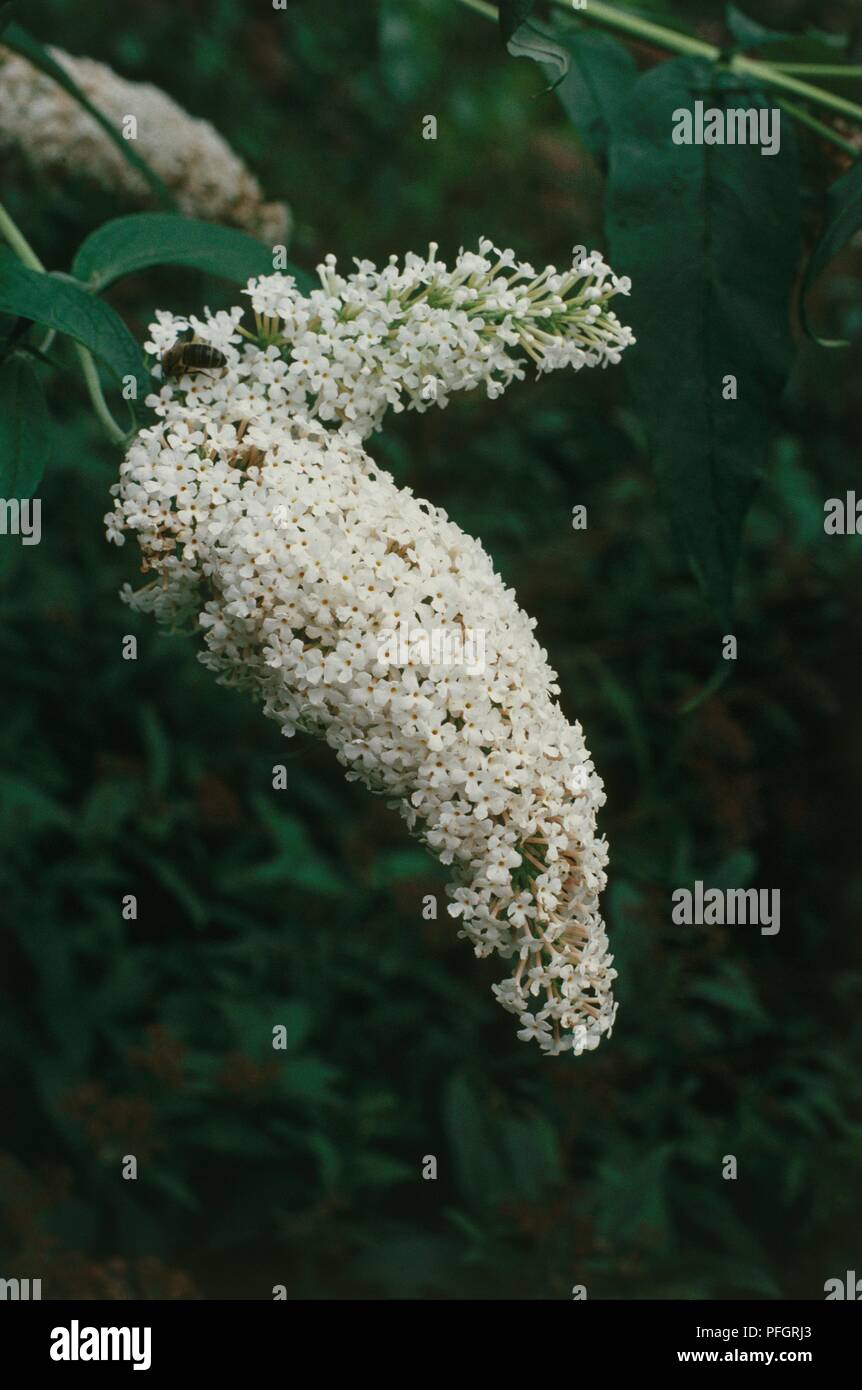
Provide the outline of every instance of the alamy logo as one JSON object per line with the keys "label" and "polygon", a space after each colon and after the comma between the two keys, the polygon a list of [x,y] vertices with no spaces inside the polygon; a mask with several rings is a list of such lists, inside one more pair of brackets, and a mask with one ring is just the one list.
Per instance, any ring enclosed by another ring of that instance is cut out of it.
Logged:
{"label": "alamy logo", "polygon": [[672,139],[675,144],[719,145],[759,145],[761,155],[776,155],[780,149],[780,108],[731,108],[711,107],[706,110],[703,100],[694,102],[694,111],[678,107],[673,113]]}
{"label": "alamy logo", "polygon": [[36,1280],[11,1278],[0,1278],[0,1300],[22,1301],[41,1300],[41,1278]]}
{"label": "alamy logo", "polygon": [[780,930],[780,889],[726,889],[711,888],[704,890],[704,882],[697,880],[693,891],[686,889],[676,889],[672,894],[673,909],[672,920],[675,924],[693,925],[758,924],[762,935],[776,935]]}
{"label": "alamy logo", "polygon": [[146,1328],[80,1326],[78,1319],[73,1319],[69,1327],[57,1326],[51,1332],[50,1358],[57,1361],[132,1361],[134,1370],[148,1370],[151,1365],[151,1328]]}
{"label": "alamy logo", "polygon": [[23,545],[38,545],[41,539],[41,499],[10,499],[0,498],[0,535],[20,535]]}
{"label": "alamy logo", "polygon": [[377,653],[378,661],[393,666],[405,666],[412,660],[431,666],[463,666],[469,674],[481,674],[485,668],[485,630],[464,627],[456,629],[436,628],[427,631],[421,627],[412,628],[402,619],[397,630],[388,630],[382,634]]}
{"label": "alamy logo", "polygon": [[831,498],[824,503],[824,532],[828,535],[851,535],[862,534],[862,496],[857,500],[856,491],[847,491],[845,499]]}
{"label": "alamy logo", "polygon": [[827,1280],[824,1285],[824,1290],[826,1301],[837,1300],[862,1301],[862,1278],[857,1279],[855,1270],[847,1270],[844,1278],[834,1277]]}

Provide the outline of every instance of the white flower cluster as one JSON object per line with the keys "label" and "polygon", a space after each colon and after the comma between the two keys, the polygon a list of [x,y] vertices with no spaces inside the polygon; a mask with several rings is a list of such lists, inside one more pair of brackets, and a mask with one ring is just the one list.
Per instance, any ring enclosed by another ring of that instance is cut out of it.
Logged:
{"label": "white flower cluster", "polygon": [[[433,262],[407,258],[412,294],[404,294],[398,274],[361,266],[357,276],[341,282],[328,262],[322,292],[303,300],[281,276],[249,287],[264,339],[238,346],[240,309],[189,322],[162,314],[152,330],[151,352],[164,352],[188,326],[229,359],[221,375],[186,377],[148,399],[159,419],[138,435],[123,463],[106,525],[113,541],[135,532],[153,580],[124,598],[172,628],[203,631],[202,661],[226,684],[248,689],[288,736],[300,728],[325,739],[353,779],[390,798],[411,829],[454,873],[449,910],[480,957],[496,953],[513,964],[512,976],[493,990],[502,1006],[519,1016],[519,1035],[552,1054],[593,1049],[614,1022],[612,962],[597,900],[605,882],[606,844],[596,833],[596,814],[605,797],[578,724],[569,725],[556,702],[556,678],[526,616],[479,542],[464,534],[444,511],[402,489],[367,456],[359,436],[375,426],[387,404],[425,406],[423,380],[430,363],[445,390],[484,381],[491,393],[512,378],[500,346],[541,344],[540,366],[613,360],[627,334],[616,324],[613,339],[555,342],[528,312],[542,297],[492,285],[498,268],[482,271],[462,254],[447,286],[464,284],[471,298],[447,307],[448,336],[428,286],[440,273]],[[485,633],[482,670],[444,666],[414,644],[394,660],[389,636],[405,623],[409,629]],[[598,299],[599,314],[573,319],[572,337],[609,318]],[[542,278],[548,300],[569,280],[549,270]],[[313,375],[306,363],[312,348],[319,353]]]}
{"label": "white flower cluster", "polygon": [[322,288],[305,297],[290,278],[279,274],[250,281],[248,292],[267,341],[285,349],[288,369],[281,384],[288,404],[327,422],[347,423],[364,438],[378,427],[387,407],[425,409],[430,404],[446,405],[450,393],[484,384],[489,396],[499,396],[510,382],[524,376],[524,362],[511,355],[519,350],[533,360],[539,372],[619,362],[622,349],[634,340],[630,329],[622,325],[607,303],[614,295],[630,291],[629,279],[615,276],[598,252],[576,258],[567,272],[548,266],[541,272],[483,239],[477,253],[461,250],[452,269],[436,258],[437,244],[431,243],[428,258],[409,253],[401,266],[394,255],[381,271],[369,261],[356,261],[357,270],[346,277],[338,273],[334,255],[317,268]]}
{"label": "white flower cluster", "polygon": [[[120,132],[129,114],[138,121],[135,148],[175,196],[182,213],[244,229],[271,244],[286,244],[291,218],[286,203],[265,202],[260,185],[209,122],[193,118],[154,85],[125,81],[105,65],[52,48],[48,52]],[[19,55],[0,47],[0,156],[12,156],[50,177],[65,181],[72,172],[107,191],[124,194],[133,202],[147,206],[153,195],[145,180],[125,159],[96,121],[63,88]]]}

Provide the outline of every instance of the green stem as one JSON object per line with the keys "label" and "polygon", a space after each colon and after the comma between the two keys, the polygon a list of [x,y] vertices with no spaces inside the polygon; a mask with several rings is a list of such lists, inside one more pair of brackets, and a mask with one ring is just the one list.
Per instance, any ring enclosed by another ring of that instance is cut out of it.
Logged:
{"label": "green stem", "polygon": [[[722,57],[721,50],[714,45],[628,14],[624,14],[602,0],[588,0],[588,4],[581,16],[588,21],[595,21],[620,29],[674,51],[700,55],[715,62]],[[728,65],[731,71],[756,77],[772,86],[794,92],[837,112],[862,122],[862,106],[779,71],[768,63],[738,54],[731,58]],[[571,10],[571,4],[564,0],[550,0],[554,4]]]}
{"label": "green stem", "polygon": [[[80,362],[90,398],[96,414],[112,443],[125,443],[127,434],[115,421],[105,401],[97,370],[91,353],[75,341],[74,346]],[[20,260],[31,269],[40,273],[45,273],[44,266],[3,205],[0,202],[0,232]],[[48,345],[53,338],[53,329],[44,342]]]}
{"label": "green stem", "polygon": [[835,76],[857,79],[862,77],[862,66],[858,65],[792,63],[773,62],[772,66],[776,71],[794,73],[806,73],[810,75]]}
{"label": "green stem", "polygon": [[[686,33],[679,32],[618,9],[604,0],[589,0],[584,9],[573,10],[571,0],[549,0],[553,4],[587,23],[595,23],[625,33],[631,37],[674,52],[698,56],[714,63],[723,58],[723,51],[718,47]],[[792,92],[810,101],[862,123],[862,106],[797,78],[769,63],[737,54],[729,59],[727,65],[731,72],[751,77],[770,86]],[[463,5],[495,21],[500,16],[497,7],[482,0],[459,0]]]}
{"label": "green stem", "polygon": [[3,205],[0,203],[0,230],[12,249],[22,262],[35,271],[44,272],[45,268]]}
{"label": "green stem", "polygon": [[105,400],[96,366],[91,353],[76,342],[74,346],[79,359],[92,404],[96,414],[112,443],[124,444],[127,438],[126,433],[115,421]]}
{"label": "green stem", "polygon": [[729,66],[732,71],[756,77],[771,86],[795,93],[828,109],[862,123],[862,106],[808,83],[803,82],[788,74],[777,72],[770,64],[749,59],[739,55],[732,59]]}
{"label": "green stem", "polygon": [[712,45],[691,35],[674,30],[620,10],[602,0],[588,0],[583,10],[574,10],[570,0],[551,0],[551,2],[566,9],[577,17],[586,21],[594,21],[628,33],[632,36],[674,51],[714,59],[720,56],[720,50]]}
{"label": "green stem", "polygon": [[819,120],[802,108],[784,98],[778,98],[779,105],[797,120],[853,158],[858,157],[860,150],[849,141],[842,137],[827,124]]}

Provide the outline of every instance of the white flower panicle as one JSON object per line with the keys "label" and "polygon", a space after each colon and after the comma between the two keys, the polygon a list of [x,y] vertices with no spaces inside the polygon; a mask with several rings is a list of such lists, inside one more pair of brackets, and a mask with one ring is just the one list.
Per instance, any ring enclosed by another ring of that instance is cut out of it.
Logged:
{"label": "white flower panicle", "polygon": [[[152,85],[125,81],[104,64],[50,47],[50,56],[63,68],[102,113],[122,132],[124,119],[133,114],[138,124],[134,148],[175,196],[181,212],[248,231],[272,245],[286,243],[291,220],[286,203],[266,202],[258,182],[209,122],[191,117],[172,99]],[[97,122],[58,84],[20,56],[0,46],[0,156],[12,156],[48,176],[64,182],[72,173],[109,192],[125,194],[133,204],[148,205],[154,195],[145,180],[125,159]]]}
{"label": "white flower panicle", "polygon": [[[506,277],[487,258],[460,256],[453,272],[410,256],[403,271],[365,266],[344,281],[327,261],[321,291],[303,298],[283,276],[249,286],[262,337],[238,346],[240,310],[185,321],[161,314],[147,348],[162,353],[189,327],[229,359],[222,375],[186,377],[149,399],[159,418],[136,437],[120,470],[107,532],[119,544],[133,531],[154,579],[124,598],[172,628],[203,633],[202,661],[225,684],[248,689],[288,736],[301,729],[325,739],[352,778],[390,799],[414,834],[453,871],[449,910],[478,956],[500,955],[513,969],[493,993],[520,1021],[518,1036],[553,1054],[593,1049],[614,1024],[613,967],[598,903],[608,855],[595,821],[605,797],[578,724],[569,725],[556,702],[560,687],[527,617],[483,550],[438,508],[400,487],[366,455],[360,436],[377,426],[387,405],[426,407],[426,373],[441,383],[437,404],[452,390],[481,382],[494,395],[516,374],[506,349],[522,345],[542,368],[613,361],[630,337],[603,307],[608,269],[592,257],[578,293],[570,276],[519,270]],[[435,652],[412,645],[396,654],[389,637],[403,626],[485,635],[482,667],[442,664]],[[544,300],[551,313],[531,313]]]}
{"label": "white flower panicle", "polygon": [[500,396],[512,380],[524,377],[524,353],[540,371],[617,363],[624,347],[635,340],[608,305],[612,296],[630,291],[629,279],[615,276],[597,251],[575,259],[567,272],[548,266],[540,273],[483,239],[478,253],[461,250],[452,269],[436,258],[437,244],[431,243],[427,258],[408,253],[401,266],[394,255],[380,271],[369,261],[357,260],[355,273],[340,275],[333,255],[317,268],[322,288],[304,296],[289,277],[278,274],[250,281],[247,293],[268,341],[284,348],[288,366],[282,385],[292,406],[328,422],[347,423],[364,438],[378,427],[387,407],[425,409],[429,404],[445,405],[452,392],[484,385],[490,397]]}

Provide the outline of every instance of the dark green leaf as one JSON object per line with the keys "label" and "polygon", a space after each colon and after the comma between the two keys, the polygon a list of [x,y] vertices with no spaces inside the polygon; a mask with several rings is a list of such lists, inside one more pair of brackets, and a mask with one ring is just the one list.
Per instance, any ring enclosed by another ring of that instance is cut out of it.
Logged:
{"label": "dark green leaf", "polygon": [[725,15],[725,23],[735,42],[736,47],[742,49],[756,47],[772,41],[792,37],[785,32],[770,29],[747,15],[734,4],[727,4]]}
{"label": "dark green leaf", "polygon": [[569,55],[571,62],[569,69],[555,90],[580,139],[598,163],[606,165],[612,125],[638,75],[635,60],[622,44],[601,33],[568,32],[561,40]]}
{"label": "dark green leaf", "polygon": [[0,255],[0,311],[30,319],[70,337],[88,349],[119,379],[129,375],[134,376],[141,390],[149,390],[149,379],[138,345],[115,311],[81,287],[69,280],[32,270],[10,255]]}
{"label": "dark green leaf", "polygon": [[559,74],[557,82],[562,81],[568,71],[570,62],[568,52],[553,38],[528,21],[522,24],[507,42],[506,47],[512,57],[527,57],[542,65],[551,65]]}
{"label": "dark green leaf", "polygon": [[[648,72],[635,84],[611,146],[608,200],[609,256],[616,272],[632,276],[632,297],[623,307],[639,341],[627,356],[629,370],[647,430],[660,485],[674,528],[705,595],[716,610],[727,613],[743,523],[771,438],[791,355],[787,305],[798,261],[799,223],[796,153],[790,126],[783,123],[780,153],[764,157],[757,145],[674,145],[674,112],[708,93],[711,71],[701,61],[676,58]],[[716,77],[710,104],[763,106],[762,97]],[[722,392],[725,375],[736,377],[738,399],[725,401]]]}
{"label": "dark green leaf", "polygon": [[16,353],[0,366],[0,494],[5,498],[25,499],[34,495],[47,463],[47,414],[41,386],[32,363]]}
{"label": "dark green leaf", "polygon": [[[850,101],[857,101],[859,92],[858,73],[854,73],[848,62],[848,48],[846,35],[803,27],[796,33],[768,29],[748,17],[731,5],[728,10],[726,23],[736,41],[733,46],[735,52],[744,52],[754,49],[759,50],[758,57],[773,64],[799,64],[822,65],[835,70],[819,72],[811,77],[818,87],[839,95]],[[841,71],[843,63],[848,63],[848,72]]]}
{"label": "dark green leaf", "polygon": [[393,884],[414,878],[428,876],[434,872],[434,862],[427,853],[417,849],[401,849],[397,850],[382,851],[377,857],[370,880],[375,888],[386,888]]}
{"label": "dark green leaf", "polygon": [[[245,283],[250,277],[273,274],[272,249],[245,233],[200,220],[167,213],[146,212],[122,217],[104,224],[86,238],[78,251],[72,268],[74,275],[100,290],[124,276],[155,265],[186,265],[238,283]],[[288,266],[285,273],[294,274],[303,289],[312,279],[296,267]]]}
{"label": "dark green leaf", "polygon": [[370,1150],[357,1155],[353,1173],[354,1181],[361,1186],[376,1187],[389,1187],[396,1183],[415,1178],[415,1168],[387,1154]]}
{"label": "dark green leaf", "polygon": [[756,1024],[767,1023],[768,1019],[758,999],[755,988],[750,979],[736,966],[728,964],[718,972],[716,978],[697,980],[690,990],[691,997],[702,1000]]}
{"label": "dark green leaf", "polygon": [[163,1167],[152,1165],[147,1170],[146,1181],[181,1206],[190,1211],[195,1211],[199,1209],[200,1201],[198,1197],[189,1187],[187,1183]]}
{"label": "dark green leaf", "polygon": [[529,18],[535,8],[535,0],[499,0],[498,9],[500,31],[504,44],[508,45],[509,40],[524,21]]}
{"label": "dark green leaf", "polygon": [[10,775],[0,774],[0,806],[5,824],[14,824],[20,828],[26,826],[37,831],[44,829],[67,831],[72,828],[72,820],[63,806],[32,783]]}
{"label": "dark green leaf", "polygon": [[771,61],[812,62],[832,62],[847,50],[846,35],[817,29],[798,21],[796,32],[769,28],[741,11],[737,6],[728,3],[724,22],[735,40],[735,49],[765,48],[769,52],[765,55]]}
{"label": "dark green leaf", "polygon": [[313,845],[302,822],[294,816],[276,811],[262,798],[256,798],[255,803],[256,811],[262,823],[267,825],[275,844],[276,854],[264,862],[228,871],[222,878],[224,886],[233,891],[246,891],[250,888],[287,884],[318,893],[337,895],[345,891],[348,882]]}
{"label": "dark green leaf", "polygon": [[862,160],[857,160],[850,170],[830,187],[827,202],[827,225],[808,262],[800,294],[800,318],[807,334],[824,346],[846,346],[846,341],[822,339],[811,328],[807,312],[806,297],[821,273],[832,259],[862,225]]}
{"label": "dark green leaf", "polygon": [[148,869],[155,879],[175,898],[187,915],[192,924],[199,929],[206,925],[210,915],[210,911],[207,904],[199,895],[188,881],[184,873],[166,858],[151,856],[148,861]]}
{"label": "dark green leaf", "polygon": [[525,1200],[537,1200],[556,1184],[562,1181],[563,1176],[558,1137],[553,1126],[539,1113],[526,1118],[508,1116],[502,1126],[502,1146],[507,1160],[513,1191]]}
{"label": "dark green leaf", "polygon": [[284,1069],[280,1077],[280,1085],[286,1094],[293,1098],[297,1098],[318,1100],[328,1098],[339,1076],[338,1068],[318,1057],[303,1057],[286,1061]]}
{"label": "dark green leaf", "polygon": [[508,1194],[505,1167],[492,1131],[482,1111],[480,1102],[469,1082],[463,1075],[455,1075],[447,1087],[445,1102],[445,1116],[449,1140],[453,1153],[461,1193],[469,1201],[479,1206],[491,1205],[504,1199]]}
{"label": "dark green leaf", "polygon": [[137,154],[132,145],[94,105],[68,74],[51,56],[45,47],[17,24],[10,24],[3,33],[3,44],[24,58],[51,78],[79,103],[100,126],[121,152],[129,164],[143,177],[165,207],[172,208],[175,204],[174,198],[162,181],[144,160]]}

